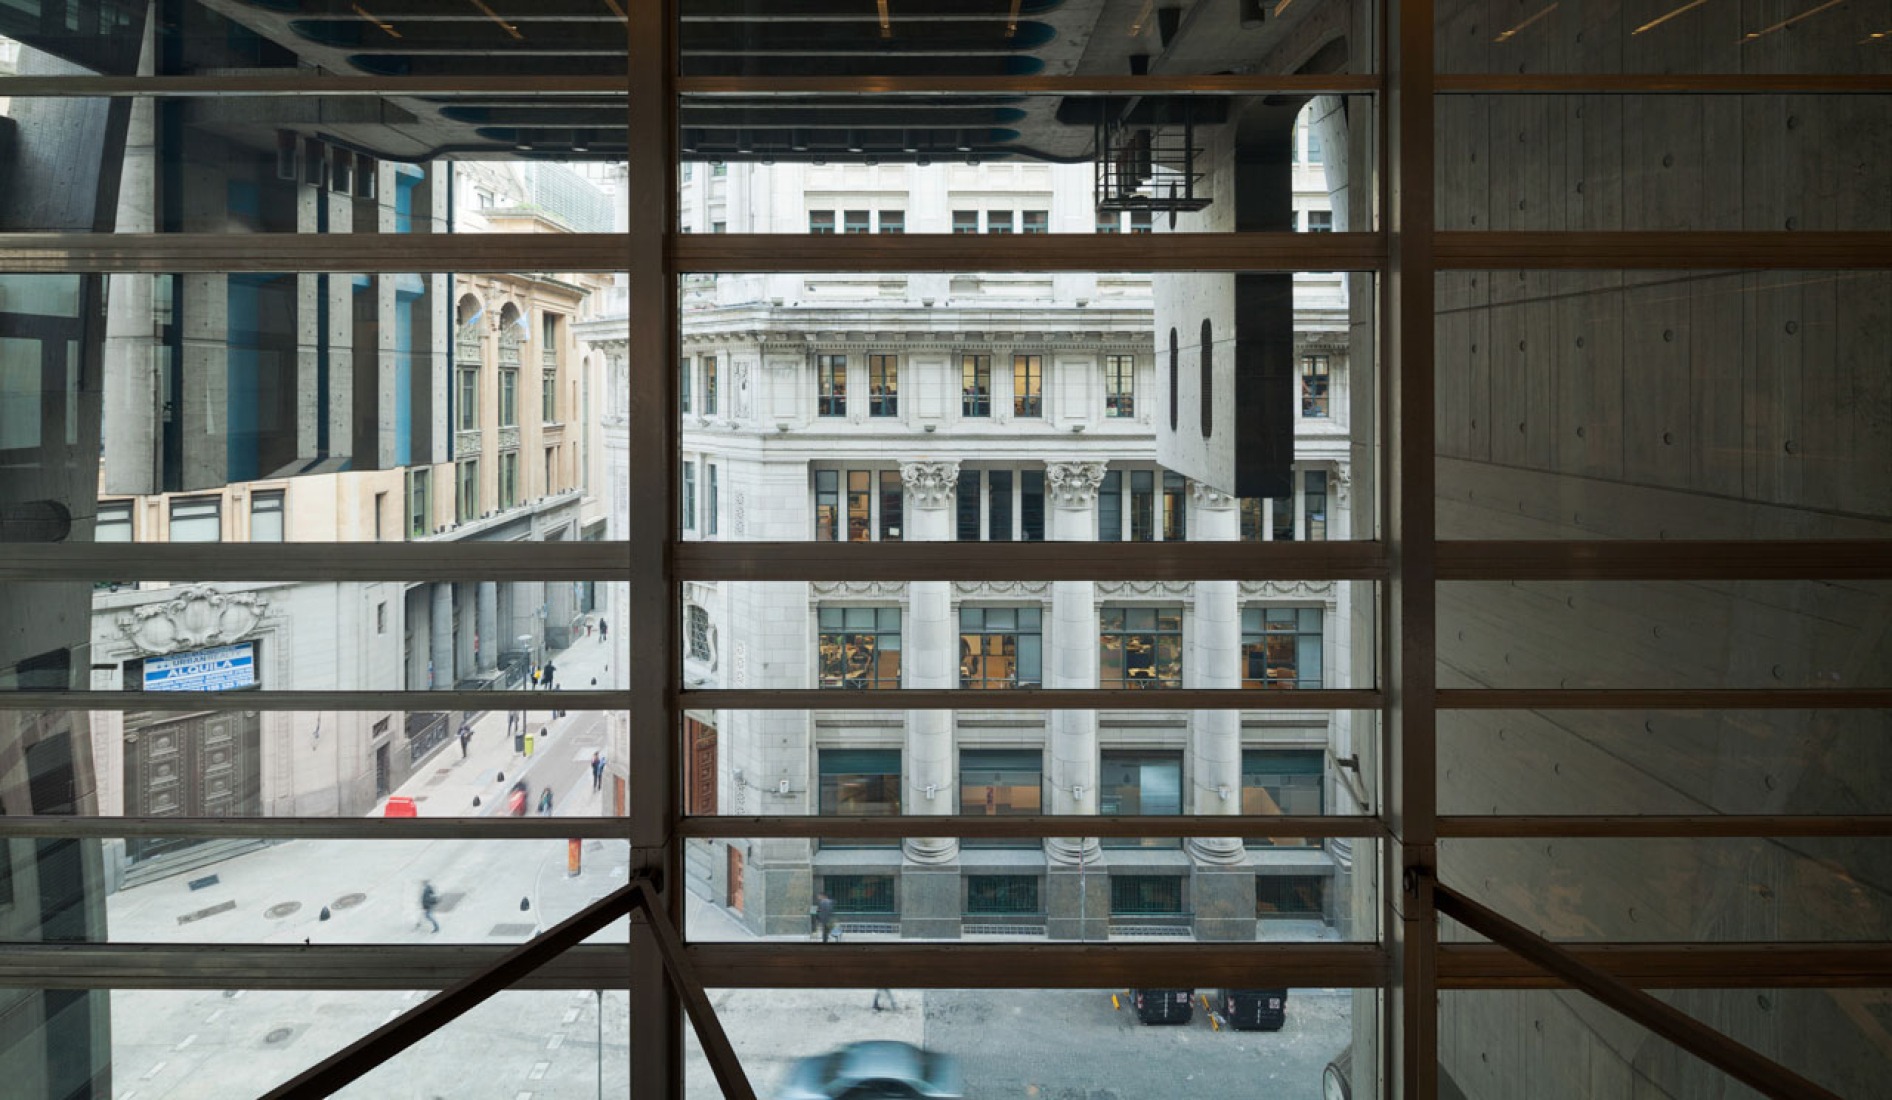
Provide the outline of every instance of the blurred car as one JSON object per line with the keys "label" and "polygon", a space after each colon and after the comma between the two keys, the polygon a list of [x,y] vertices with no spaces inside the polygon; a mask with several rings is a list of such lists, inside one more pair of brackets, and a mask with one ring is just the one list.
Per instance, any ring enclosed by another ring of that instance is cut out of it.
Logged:
{"label": "blurred car", "polygon": [[1177,1025],[1189,1023],[1193,1019],[1194,991],[1190,989],[1140,989],[1131,991],[1134,1009],[1139,1020],[1144,1024],[1157,1025]]}
{"label": "blurred car", "polygon": [[963,1075],[956,1056],[924,1050],[901,1041],[863,1041],[798,1061],[774,1100],[964,1100]]}
{"label": "blurred car", "polygon": [[1240,1030],[1279,1030],[1284,1026],[1288,989],[1226,989],[1220,991],[1219,999],[1221,1014],[1230,1027]]}
{"label": "blurred car", "polygon": [[1329,1063],[1323,1072],[1322,1085],[1323,1100],[1351,1100],[1351,1068],[1352,1048],[1350,1044]]}
{"label": "blurred car", "polygon": [[388,818],[395,818],[399,817],[412,818],[418,816],[417,805],[412,797],[395,795],[388,798],[384,811],[384,816]]}

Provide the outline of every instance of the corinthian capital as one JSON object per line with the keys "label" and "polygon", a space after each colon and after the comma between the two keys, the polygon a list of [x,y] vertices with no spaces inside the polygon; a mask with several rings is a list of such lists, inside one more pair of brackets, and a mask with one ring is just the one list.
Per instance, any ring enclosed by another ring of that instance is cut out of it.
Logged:
{"label": "corinthian capital", "polygon": [[954,497],[959,469],[959,461],[920,461],[903,463],[901,469],[904,486],[911,495],[914,505],[923,508],[936,508],[950,505]]}
{"label": "corinthian capital", "polygon": [[1084,508],[1094,504],[1106,469],[1106,463],[1100,461],[1070,460],[1047,462],[1046,467],[1046,480],[1048,492],[1054,505],[1069,508]]}
{"label": "corinthian capital", "polygon": [[1211,509],[1224,509],[1234,507],[1236,499],[1233,495],[1214,488],[1200,481],[1191,479],[1189,483],[1191,495],[1196,506]]}

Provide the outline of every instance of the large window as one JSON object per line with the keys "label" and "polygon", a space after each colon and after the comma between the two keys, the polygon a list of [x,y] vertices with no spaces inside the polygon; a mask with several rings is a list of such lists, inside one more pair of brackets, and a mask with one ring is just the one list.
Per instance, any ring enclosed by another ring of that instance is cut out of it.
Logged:
{"label": "large window", "polygon": [[504,451],[498,455],[498,507],[502,512],[516,507],[519,501],[519,456],[517,451]]}
{"label": "large window", "polygon": [[697,502],[696,495],[696,463],[686,457],[681,463],[682,486],[681,497],[681,526],[684,531],[694,531],[696,527]]}
{"label": "large window", "polygon": [[1100,647],[1100,686],[1107,688],[1178,688],[1182,686],[1182,611],[1180,607],[1106,607],[1099,611]]}
{"label": "large window", "polygon": [[816,540],[821,541],[836,541],[840,536],[840,518],[841,512],[840,489],[840,472],[832,470],[818,470],[814,472]]}
{"label": "large window", "polygon": [[1043,379],[1043,357],[1039,355],[1022,355],[1014,355],[1013,370],[1013,414],[1018,417],[1039,417],[1043,415],[1042,395]]}
{"label": "large window", "polygon": [[465,523],[481,517],[481,501],[479,477],[479,462],[477,458],[468,458],[456,464],[457,487],[456,494],[456,517],[458,522]]}
{"label": "large window", "polygon": [[719,415],[719,358],[715,355],[704,355],[700,360],[702,375],[702,416],[711,417]]}
{"label": "large window", "polygon": [[1010,235],[1014,230],[1014,220],[1012,211],[988,211],[986,215],[987,234]]}
{"label": "large window", "polygon": [[878,526],[879,538],[883,541],[898,541],[902,539],[904,491],[902,476],[900,470],[882,470],[879,474],[879,517]]}
{"label": "large window", "polygon": [[1304,418],[1329,418],[1330,356],[1323,354],[1310,354],[1301,357],[1301,413]]}
{"label": "large window", "polygon": [[897,749],[855,748],[824,748],[819,751],[819,812],[826,816],[881,816],[899,814],[901,807],[901,752]]}
{"label": "large window", "polygon": [[705,463],[706,487],[705,512],[705,534],[709,537],[716,537],[719,533],[720,502],[719,497],[719,466],[714,463]]}
{"label": "large window", "polygon": [[131,502],[114,502],[99,504],[93,542],[102,543],[128,543],[134,541],[133,512]]}
{"label": "large window", "polygon": [[557,383],[556,371],[544,371],[542,375],[541,410],[542,422],[549,425],[559,423],[560,419],[558,406]]}
{"label": "large window", "polygon": [[874,473],[866,470],[849,470],[847,474],[847,541],[856,542],[871,541],[873,530],[871,516],[874,495]]}
{"label": "large window", "polygon": [[[1242,759],[1241,813],[1251,816],[1319,816],[1325,812],[1324,791],[1324,751],[1317,749],[1257,749],[1243,751]],[[1250,838],[1247,843],[1254,846],[1318,847],[1318,841],[1305,838],[1284,837],[1280,838]]]}
{"label": "large window", "polygon": [[514,368],[502,368],[499,372],[499,398],[498,427],[516,427],[518,423],[518,397],[519,371]]}
{"label": "large window", "polygon": [[217,497],[203,498],[174,498],[170,505],[169,539],[173,542],[221,542],[221,503]]}
{"label": "large window", "polygon": [[960,611],[960,687],[977,689],[1006,688],[1038,685],[1041,681],[1042,637],[1042,609],[1035,607],[962,607]]}
{"label": "large window", "polygon": [[1317,689],[1322,686],[1322,611],[1317,608],[1272,608],[1249,607],[1242,610],[1243,642],[1243,686],[1250,688],[1298,688]]}
{"label": "large window", "polygon": [[903,234],[905,229],[905,212],[898,210],[889,210],[878,213],[878,232],[885,234]]}
{"label": "large window", "polygon": [[680,412],[687,413],[692,412],[692,363],[690,357],[682,357],[679,362],[679,402]]}
{"label": "large window", "polygon": [[876,354],[868,356],[870,406],[868,414],[872,417],[893,417],[898,415],[899,395],[899,365],[897,356],[890,354]]}
{"label": "large window", "polygon": [[1105,379],[1106,391],[1105,412],[1107,418],[1132,418],[1135,414],[1134,387],[1134,357],[1129,355],[1111,355],[1105,357]]}
{"label": "large window", "polygon": [[476,430],[479,426],[479,371],[477,367],[464,367],[458,370],[457,419],[458,429],[465,431]]}
{"label": "large window", "polygon": [[835,212],[831,210],[811,211],[809,215],[809,233],[817,235],[833,235],[836,230]]}
{"label": "large window", "polygon": [[1033,815],[1043,812],[1043,754],[1039,749],[968,749],[960,751],[960,813],[974,816]]}
{"label": "large window", "polygon": [[966,875],[966,913],[967,917],[982,916],[1022,916],[1037,915],[1042,912],[1039,889],[1040,880],[1036,875]]}
{"label": "large window", "polygon": [[415,539],[422,538],[432,533],[431,504],[431,470],[427,468],[418,468],[407,471],[406,492],[409,537]]}
{"label": "large window", "polygon": [[835,914],[854,917],[892,917],[897,915],[897,894],[895,877],[888,875],[875,875],[827,874],[822,877],[821,888],[833,901]]}
{"label": "large window", "polygon": [[987,528],[986,537],[988,541],[1013,541],[1013,471],[996,469],[987,472]]}
{"label": "large window", "polygon": [[1049,230],[1049,212],[1042,210],[1027,210],[1022,213],[1022,232],[1026,234],[1046,234]]}
{"label": "large window", "polygon": [[1183,878],[1178,875],[1118,874],[1110,876],[1110,916],[1117,917],[1181,916],[1185,914],[1184,903]]}
{"label": "large window", "polygon": [[987,355],[964,354],[961,358],[962,415],[966,417],[989,417],[991,413],[991,357]]}
{"label": "large window", "polygon": [[250,542],[283,542],[285,535],[285,495],[282,490],[253,492],[250,499]]}
{"label": "large window", "polygon": [[847,413],[847,356],[840,354],[821,354],[816,357],[817,379],[817,415],[824,417],[844,417]]}
{"label": "large window", "polygon": [[866,210],[846,210],[844,216],[843,229],[845,234],[854,235],[864,235],[871,232],[871,212]]}
{"label": "large window", "polygon": [[1099,489],[1098,508],[1099,541],[1120,541],[1124,540],[1123,523],[1124,518],[1123,501],[1123,472],[1113,470],[1106,472]]}
{"label": "large window", "polygon": [[901,611],[897,608],[851,607],[821,607],[818,612],[819,687],[829,688],[894,689],[900,686],[901,642]]}
{"label": "large window", "polygon": [[1183,476],[1172,471],[1165,471],[1163,478],[1164,489],[1163,498],[1163,537],[1165,541],[1179,541],[1187,538],[1187,483]]}
{"label": "large window", "polygon": [[956,541],[979,541],[982,537],[982,476],[980,471],[963,469],[958,474],[956,492]]}
{"label": "large window", "polygon": [[977,211],[969,210],[955,210],[952,214],[952,233],[957,234],[976,234],[979,230],[979,215]]}
{"label": "large window", "polygon": [[[1107,816],[1126,815],[1177,815],[1183,812],[1182,785],[1182,753],[1169,751],[1106,751],[1100,754],[1098,799],[1099,813]],[[1102,843],[1105,847],[1128,848],[1175,848],[1181,843],[1175,838],[1105,838]]]}
{"label": "large window", "polygon": [[1327,537],[1327,493],[1328,473],[1320,470],[1306,471],[1303,504],[1305,536],[1308,541],[1324,541]]}

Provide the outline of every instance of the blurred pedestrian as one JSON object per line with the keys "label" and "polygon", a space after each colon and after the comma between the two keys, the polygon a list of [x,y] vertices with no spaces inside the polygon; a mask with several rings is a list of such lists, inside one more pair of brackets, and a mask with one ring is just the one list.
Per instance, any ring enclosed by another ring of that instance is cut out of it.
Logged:
{"label": "blurred pedestrian", "polygon": [[432,925],[432,931],[436,933],[441,931],[440,925],[434,915],[434,910],[438,903],[438,895],[430,881],[424,881],[420,899],[423,918]]}
{"label": "blurred pedestrian", "polygon": [[815,917],[821,933],[822,942],[829,942],[834,930],[835,904],[833,899],[824,892],[818,892],[816,896]]}
{"label": "blurred pedestrian", "polygon": [[460,726],[458,732],[459,743],[462,751],[462,759],[467,759],[468,747],[472,733],[470,726],[464,722]]}
{"label": "blurred pedestrian", "polygon": [[543,788],[538,804],[538,811],[541,816],[551,816],[553,803],[553,790],[549,785]]}
{"label": "blurred pedestrian", "polygon": [[556,681],[556,667],[554,662],[548,661],[544,668],[544,677],[543,686],[547,688],[551,688],[555,687]]}
{"label": "blurred pedestrian", "polygon": [[605,768],[605,762],[600,752],[595,750],[590,764],[592,775],[594,792],[601,790],[603,776]]}
{"label": "blurred pedestrian", "polygon": [[608,639],[608,624],[602,617],[599,621],[599,638],[602,645]]}

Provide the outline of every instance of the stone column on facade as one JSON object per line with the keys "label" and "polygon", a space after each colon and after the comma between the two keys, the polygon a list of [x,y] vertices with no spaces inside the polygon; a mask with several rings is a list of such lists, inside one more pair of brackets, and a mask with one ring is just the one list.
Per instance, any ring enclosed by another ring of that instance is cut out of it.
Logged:
{"label": "stone column on facade", "polygon": [[[1195,933],[1203,940],[1246,940],[1254,938],[1254,875],[1246,868],[1246,852],[1240,837],[1194,837],[1186,844],[1193,863],[1193,902]],[[1192,760],[1190,788],[1195,815],[1238,815],[1241,807],[1241,716],[1238,710],[1196,710],[1190,714]],[[1228,580],[1202,580],[1194,584],[1192,673],[1194,686],[1206,689],[1233,689],[1241,686],[1241,616],[1239,582]],[[1240,532],[1239,512],[1234,497],[1199,482],[1191,482],[1190,534],[1198,541],[1238,541]]]}
{"label": "stone column on facade", "polygon": [[[1108,875],[1099,864],[1102,857],[1096,837],[1056,837],[1046,841],[1047,869],[1045,896],[1048,935],[1054,939],[1101,940],[1108,932]],[[1094,689],[1098,687],[1098,624],[1093,583],[1086,581],[1059,581],[1052,584],[1052,615],[1044,681],[1046,689]],[[1096,710],[1055,710],[1048,712],[1050,813],[1060,815],[1095,815],[1098,811],[1098,726]],[[1047,535],[1051,541],[1095,541],[1097,496],[1107,467],[1104,461],[1072,460],[1046,463],[1046,487],[1050,510]]]}
{"label": "stone column on facade", "polygon": [[[902,874],[902,935],[930,938],[959,936],[961,911],[956,838],[908,838],[903,845],[907,864]],[[956,686],[959,663],[950,580],[910,582],[902,662],[906,688],[918,690],[944,690]],[[951,815],[954,805],[955,767],[952,711],[929,709],[907,711],[902,810],[913,815]],[[958,461],[903,462],[902,476],[907,498],[904,537],[910,541],[948,541],[952,536]]]}
{"label": "stone column on facade", "polygon": [[507,640],[499,635],[497,582],[483,581],[478,584],[476,600],[477,612],[478,661],[477,666],[479,671],[488,672],[496,670],[500,651],[505,647]]}
{"label": "stone column on facade", "polygon": [[454,676],[453,599],[453,584],[436,581],[432,586],[429,619],[430,657],[430,689],[452,689]]}

